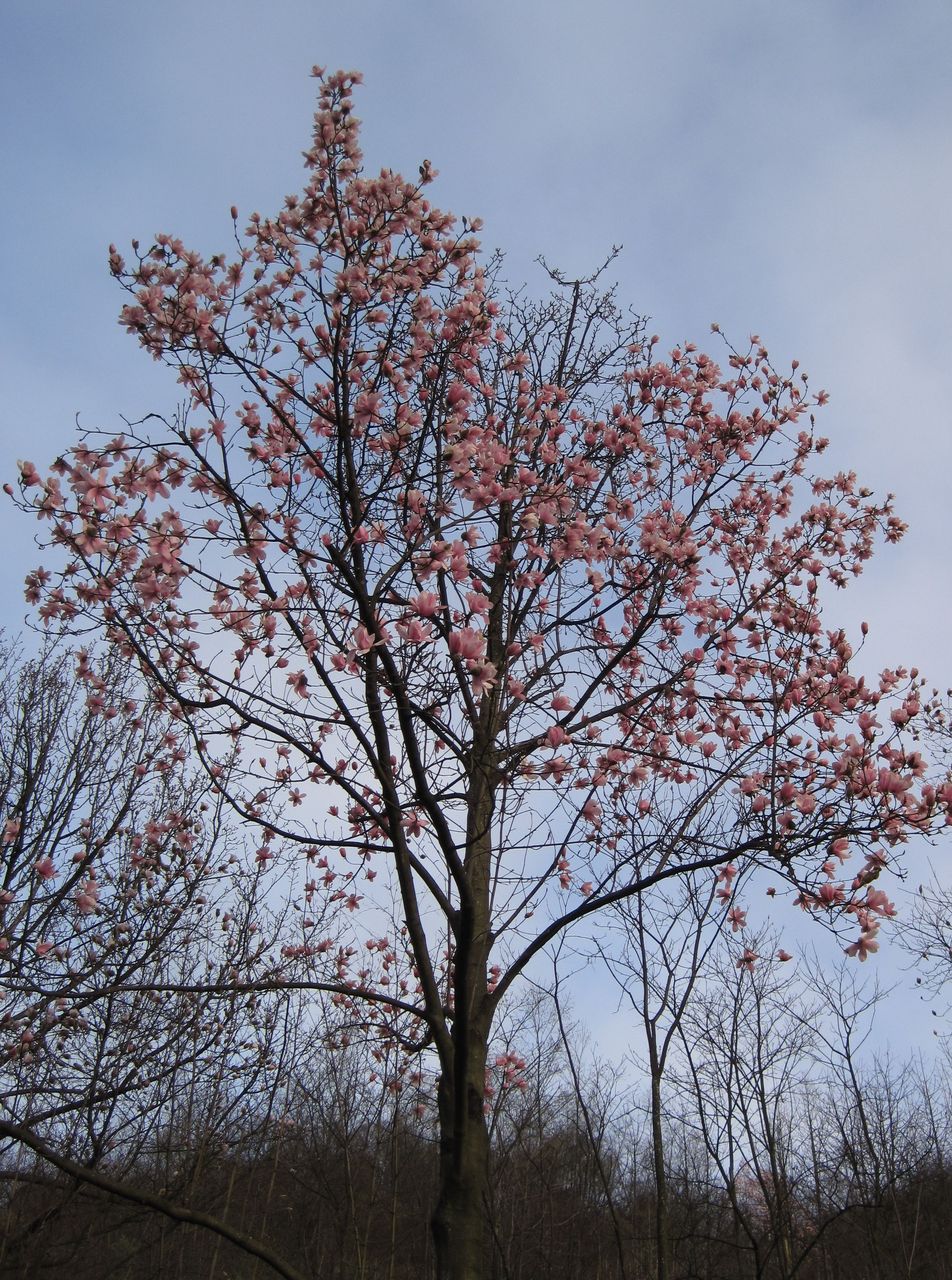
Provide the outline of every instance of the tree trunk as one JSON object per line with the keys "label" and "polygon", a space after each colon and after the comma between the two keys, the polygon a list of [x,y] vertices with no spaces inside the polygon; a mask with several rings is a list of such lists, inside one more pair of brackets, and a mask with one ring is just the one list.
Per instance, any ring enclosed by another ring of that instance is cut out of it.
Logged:
{"label": "tree trunk", "polygon": [[444,1076],[439,1085],[440,1145],[440,1192],[432,1223],[439,1280],[484,1280],[488,1264],[484,1200],[488,1170],[489,1138],[483,1109],[484,1095],[485,1049],[480,1053],[470,1044],[472,1067],[461,1086],[464,1091],[461,1105],[452,1081]]}
{"label": "tree trunk", "polygon": [[496,757],[491,746],[491,712],[484,698],[482,718],[473,751],[470,778],[464,876],[459,909],[454,922],[453,995],[451,1051],[444,1056],[438,1094],[440,1133],[440,1193],[432,1222],[439,1280],[485,1280],[489,1268],[485,1207],[489,1160],[489,1137],[484,1110],[488,1043],[492,1014],[487,999],[487,967],[490,942],[489,900]]}
{"label": "tree trunk", "polygon": [[652,1052],[651,1075],[651,1123],[653,1164],[656,1195],[655,1212],[656,1280],[670,1280],[672,1272],[671,1243],[667,1183],[662,1120],[662,1106],[660,1072],[656,1058]]}

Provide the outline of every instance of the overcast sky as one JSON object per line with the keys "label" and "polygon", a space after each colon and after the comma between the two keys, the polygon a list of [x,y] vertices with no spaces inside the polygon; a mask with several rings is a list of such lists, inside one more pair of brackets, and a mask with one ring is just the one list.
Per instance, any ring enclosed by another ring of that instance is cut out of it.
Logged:
{"label": "overcast sky", "polygon": [[[508,252],[508,277],[544,290],[537,254],[571,274],[591,270],[615,243],[625,247],[613,268],[621,294],[666,341],[708,341],[713,320],[738,343],[756,331],[781,365],[795,356],[832,398],[820,422],[831,441],[831,468],[854,468],[871,487],[893,490],[911,530],[899,548],[884,548],[855,589],[829,600],[829,625],[872,624],[863,666],[917,664],[940,686],[952,684],[949,551],[952,400],[947,389],[952,345],[952,11],[949,0],[802,0],[584,0],[336,0],[166,0],[148,7],[124,0],[6,0],[0,49],[3,275],[0,296],[0,480],[14,479],[17,457],[45,465],[71,441],[75,424],[106,428],[176,402],[176,386],[115,323],[121,297],[106,268],[106,246],[168,230],[207,254],[230,246],[229,205],[270,214],[299,185],[314,99],[311,64],[360,69],[367,79],[358,99],[367,165],[415,171],[425,156],[441,173],[431,192],[435,204],[484,220],[483,244]],[[37,561],[32,525],[8,504],[1,506],[3,622],[16,631],[23,621],[22,574]]]}

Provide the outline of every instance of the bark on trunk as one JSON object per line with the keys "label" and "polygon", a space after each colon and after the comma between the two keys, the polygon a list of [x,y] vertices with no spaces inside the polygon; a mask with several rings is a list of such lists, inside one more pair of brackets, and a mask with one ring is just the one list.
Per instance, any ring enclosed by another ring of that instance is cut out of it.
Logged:
{"label": "bark on trunk", "polygon": [[439,1280],[484,1280],[489,1266],[485,1217],[485,1194],[488,1169],[489,1140],[483,1109],[483,1066],[478,1090],[472,1077],[466,1081],[462,1121],[452,1085],[440,1086],[440,1113],[442,1134],[440,1148],[440,1193],[432,1224]]}
{"label": "bark on trunk", "polygon": [[671,1242],[668,1197],[662,1121],[662,1104],[660,1086],[660,1072],[657,1067],[657,1062],[652,1062],[651,1100],[652,1146],[656,1193],[655,1217],[656,1265],[656,1280],[670,1280],[672,1271]]}

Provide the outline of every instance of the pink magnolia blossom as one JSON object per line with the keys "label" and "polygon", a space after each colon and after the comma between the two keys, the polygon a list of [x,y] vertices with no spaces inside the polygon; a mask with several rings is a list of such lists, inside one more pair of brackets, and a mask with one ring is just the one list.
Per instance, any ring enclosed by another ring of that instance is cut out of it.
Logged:
{"label": "pink magnolia blossom", "polygon": [[34,464],[29,461],[22,461],[17,464],[20,471],[21,484],[26,488],[43,486],[43,480]]}
{"label": "pink magnolia blossom", "polygon": [[289,674],[287,678],[287,683],[298,697],[305,698],[308,696],[308,676],[302,669]]}
{"label": "pink magnolia blossom", "polygon": [[493,663],[486,661],[473,663],[470,669],[472,691],[475,697],[481,697],[492,689],[496,682],[497,672]]}
{"label": "pink magnolia blossom", "polygon": [[581,811],[584,817],[590,822],[594,824],[599,824],[602,814],[602,809],[600,804],[594,797],[590,797],[582,807]]}
{"label": "pink magnolia blossom", "polygon": [[48,855],[43,855],[35,864],[36,873],[45,881],[53,879],[56,875],[55,867],[52,858]]}
{"label": "pink magnolia blossom", "polygon": [[417,837],[423,834],[428,825],[426,820],[418,811],[414,811],[404,816],[402,824],[408,835]]}
{"label": "pink magnolia blossom", "polygon": [[399,636],[407,642],[417,644],[431,641],[433,634],[432,626],[416,618],[411,618],[396,624],[396,629]]}
{"label": "pink magnolia blossom", "polygon": [[434,592],[420,592],[409,601],[410,608],[422,618],[434,618],[439,612],[441,607],[439,598]]}
{"label": "pink magnolia blossom", "polygon": [[484,658],[486,642],[485,635],[470,628],[461,628],[450,633],[448,641],[448,650],[453,655],[467,660],[478,661]]}
{"label": "pink magnolia blossom", "polygon": [[351,640],[351,644],[353,652],[359,655],[367,655],[378,642],[365,626],[360,625],[354,630]]}
{"label": "pink magnolia blossom", "polygon": [[90,876],[82,883],[74,896],[74,901],[78,912],[82,915],[88,915],[93,913],[97,910],[99,901],[99,886],[94,877]]}
{"label": "pink magnolia blossom", "polygon": [[746,927],[746,911],[740,908],[735,906],[727,914],[726,920],[731,926],[732,932],[736,932]]}
{"label": "pink magnolia blossom", "polygon": [[858,938],[844,949],[848,956],[857,958],[864,963],[870,955],[878,951],[880,945],[876,939],[877,928],[863,929]]}

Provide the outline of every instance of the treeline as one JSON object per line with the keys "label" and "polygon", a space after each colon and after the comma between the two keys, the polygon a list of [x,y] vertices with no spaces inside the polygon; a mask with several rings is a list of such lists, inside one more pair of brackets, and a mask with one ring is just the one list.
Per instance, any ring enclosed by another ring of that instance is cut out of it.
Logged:
{"label": "treeline", "polygon": [[[274,1045],[260,1088],[249,1098],[218,1064],[171,1063],[164,1104],[149,1111],[133,1096],[73,1114],[57,1124],[57,1149],[133,1192],[146,1191],[258,1238],[304,1275],[330,1280],[402,1280],[435,1274],[428,1218],[437,1176],[434,1118],[421,1090],[387,1087],[388,1063],[372,1042],[302,1032],[284,1001],[285,1045]],[[948,1244],[952,1198],[952,1104],[947,1082],[919,1066],[847,1062],[838,1077],[802,1060],[802,1044],[754,1097],[741,1089],[729,1100],[692,1087],[690,1065],[679,1059],[665,1084],[663,1153],[667,1182],[667,1268],[673,1277],[830,1280],[952,1276]],[[541,994],[521,1009],[511,1031],[524,1049],[517,1078],[510,1069],[486,1089],[493,1136],[486,1245],[497,1280],[633,1280],[658,1276],[659,1256],[655,1162],[643,1080],[580,1051],[578,1027],[559,1029],[550,997]],[[267,1265],[209,1229],[184,1223],[77,1181],[20,1145],[4,1154],[1,1276],[70,1276],[72,1280],[251,1280],[272,1274]],[[844,1103],[842,1082],[852,1073],[855,1091]]]}
{"label": "treeline", "polygon": [[[436,1163],[431,1117],[409,1098],[372,1082],[366,1045],[318,1052],[313,1041],[308,1065],[297,1064],[253,1108],[244,1107],[241,1094],[199,1078],[179,1081],[174,1100],[153,1115],[143,1114],[115,1148],[94,1154],[75,1123],[73,1155],[134,1190],[146,1190],[257,1236],[305,1275],[335,1280],[400,1280],[433,1275],[428,1215],[435,1189]],[[749,1145],[759,1134],[721,1134],[720,1160],[733,1158],[731,1182],[704,1140],[712,1120],[673,1088],[665,1134],[672,1276],[866,1278],[952,1276],[948,1237],[952,1184],[949,1095],[923,1072],[880,1067],[860,1082],[847,1126],[832,1120],[823,1083],[764,1098],[763,1107],[774,1123],[773,1182]],[[525,1084],[492,1101],[494,1130],[487,1245],[498,1280],[656,1276],[654,1156],[639,1093],[603,1062],[587,1066],[577,1091],[540,1001],[530,1013],[537,1057],[526,1064]],[[129,1280],[150,1277],[218,1280],[268,1276],[270,1268],[217,1235],[81,1185],[20,1148],[6,1154],[0,1275]]]}

